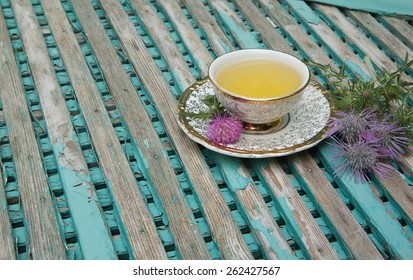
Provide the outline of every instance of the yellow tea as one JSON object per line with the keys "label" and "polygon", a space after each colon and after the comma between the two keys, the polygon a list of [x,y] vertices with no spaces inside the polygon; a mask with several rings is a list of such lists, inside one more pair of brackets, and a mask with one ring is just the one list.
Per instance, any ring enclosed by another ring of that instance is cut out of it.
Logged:
{"label": "yellow tea", "polygon": [[302,75],[294,68],[284,63],[272,61],[264,58],[260,59],[255,58],[253,59],[249,59],[225,66],[216,74],[216,82],[228,91],[245,97],[262,99],[269,98],[277,98],[291,93],[296,90],[302,85],[303,81]]}

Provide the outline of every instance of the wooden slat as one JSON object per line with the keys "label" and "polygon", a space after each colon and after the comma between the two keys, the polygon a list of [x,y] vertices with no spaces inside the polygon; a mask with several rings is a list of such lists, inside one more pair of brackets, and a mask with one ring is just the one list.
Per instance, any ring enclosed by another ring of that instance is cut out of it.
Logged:
{"label": "wooden slat", "polygon": [[[362,28],[366,30],[370,35],[374,37],[379,41],[385,46],[387,51],[394,53],[402,62],[405,58],[407,54],[410,58],[413,57],[413,51],[409,48],[388,30],[381,25],[374,17],[369,14],[364,12],[356,11],[346,10],[345,14],[349,16]],[[410,68],[413,69],[413,67]]]}
{"label": "wooden slat", "polygon": [[[283,7],[277,1],[265,0],[259,0],[258,2],[272,20],[278,24],[280,28],[284,29],[304,52],[312,54],[311,58],[317,57],[316,62],[323,64],[330,64],[332,61],[324,52],[321,47],[318,46],[295,21],[288,13],[284,11]],[[333,63],[332,66],[337,69]]]}
{"label": "wooden slat", "polygon": [[214,153],[210,153],[220,170],[228,186],[235,195],[240,209],[245,213],[254,235],[258,241],[265,255],[269,259],[296,259],[290,247],[283,236],[281,231],[270,212],[254,183],[248,171],[240,159],[232,158],[225,155]]}
{"label": "wooden slat", "polygon": [[77,98],[83,112],[99,162],[105,176],[110,183],[115,205],[119,212],[119,218],[123,224],[121,228],[125,238],[129,238],[130,254],[139,259],[166,259],[167,257],[158,234],[154,223],[137,186],[134,176],[115,133],[94,81],[69,23],[59,1],[42,0],[41,2],[60,51]]}
{"label": "wooden slat", "polygon": [[207,51],[198,35],[183,13],[180,5],[175,1],[159,1],[159,5],[161,5],[168,16],[173,23],[174,27],[178,32],[184,43],[188,48],[192,55],[195,59],[200,69],[202,77],[205,77],[209,66],[212,61],[212,58]]}
{"label": "wooden slat", "polygon": [[413,188],[405,182],[401,175],[397,170],[393,169],[388,177],[380,180],[384,191],[387,195],[387,197],[395,203],[396,207],[398,207],[403,217],[408,225],[413,228]]}
{"label": "wooden slat", "polygon": [[16,259],[16,248],[15,250],[12,234],[12,227],[9,218],[8,209],[8,205],[5,193],[5,188],[3,173],[2,169],[0,169],[0,237],[1,235],[0,242],[0,260],[12,260]]}
{"label": "wooden slat", "polygon": [[[374,192],[374,187],[367,183],[356,183],[352,180],[348,172],[336,178],[336,182],[340,185],[341,189],[346,195],[362,216],[363,216],[376,237],[387,249],[392,258],[397,259],[413,259],[413,245],[412,238],[409,233],[406,233],[400,224],[388,211],[388,210]],[[331,172],[337,168],[338,161],[334,158],[335,148],[331,145],[324,144],[320,146],[319,152],[326,167]]]}
{"label": "wooden slat", "polygon": [[206,219],[211,229],[212,235],[220,250],[222,257],[226,259],[252,259],[253,257],[233,219],[231,214],[222,197],[211,173],[206,165],[198,146],[183,133],[179,127],[175,119],[175,113],[177,104],[170,91],[160,71],[155,64],[146,48],[144,43],[137,33],[134,27],[118,2],[114,0],[102,0],[101,3],[116,32],[129,59],[155,103],[162,118],[168,134],[172,141],[179,155],[194,189],[203,207]]}
{"label": "wooden slat", "polygon": [[392,71],[396,70],[397,66],[371,41],[346,18],[337,8],[324,5],[319,4],[314,5],[335,24],[340,27],[340,30],[343,34],[348,42],[355,45],[360,49],[377,65],[384,68],[388,71]]}
{"label": "wooden slat", "polygon": [[296,55],[294,51],[288,44],[284,38],[279,34],[273,25],[267,18],[263,16],[256,5],[252,1],[248,0],[241,0],[237,1],[234,1],[234,3],[242,12],[245,17],[256,31],[260,33],[261,38],[270,48],[285,52],[291,55]]}
{"label": "wooden slat", "polygon": [[412,49],[413,49],[413,26],[412,26],[405,21],[405,20],[394,17],[388,16],[381,16],[380,19],[381,20],[386,24],[388,29],[399,38],[401,39],[403,43]]}
{"label": "wooden slat", "polygon": [[61,94],[59,85],[56,79],[53,66],[49,58],[40,28],[36,21],[31,2],[27,0],[16,0],[12,4],[22,34],[22,38],[41,103],[50,139],[57,161],[57,166],[69,207],[84,259],[116,259],[117,257],[111,238],[111,234],[106,225],[100,204],[90,202],[97,198],[87,166],[83,158],[80,146],[76,140],[76,135],[72,126],[69,113],[66,107],[64,98]]}
{"label": "wooden slat", "polygon": [[171,40],[171,36],[168,30],[164,26],[163,21],[157,15],[156,11],[152,5],[151,5],[149,0],[131,0],[131,3],[151,35],[157,46],[161,51],[170,67],[175,75],[179,80],[182,90],[192,85],[195,81],[186,63],[182,64],[181,62],[185,60],[182,54],[173,40]]}
{"label": "wooden slat", "polygon": [[42,162],[26,101],[25,92],[20,80],[20,75],[14,57],[12,46],[10,42],[5,20],[0,10],[0,40],[2,47],[0,54],[0,94],[3,105],[5,117],[9,134],[10,143],[18,181],[21,200],[28,228],[30,241],[28,254],[29,258],[46,260],[47,259],[65,259],[66,255],[59,229],[55,211]]}
{"label": "wooden slat", "polygon": [[364,259],[368,260],[377,259],[382,259],[382,257],[365,232],[357,222],[342,200],[338,197],[333,188],[316,164],[309,160],[308,157],[312,157],[307,153],[300,153],[291,156],[291,163],[294,170],[302,177],[306,187],[308,189],[307,194],[312,196],[317,203],[317,208],[322,215],[329,221],[337,233],[336,238],[341,240],[346,247],[351,256],[357,259]]}
{"label": "wooden slat", "polygon": [[403,157],[403,159],[399,162],[398,163],[402,169],[405,174],[410,177],[413,177],[413,152],[407,152]]}
{"label": "wooden slat", "polygon": [[329,259],[333,260],[338,259],[337,253],[332,247],[320,228],[295,189],[281,167],[276,160],[257,160],[250,163],[259,175],[266,183],[271,191],[277,205],[281,209],[283,217],[293,230],[295,234],[295,239],[304,249],[310,259]]}
{"label": "wooden slat", "polygon": [[166,152],[138,96],[135,91],[134,87],[117,56],[116,52],[111,43],[92,6],[88,1],[74,0],[72,2],[102,70],[109,89],[113,96],[119,112],[125,121],[133,138],[138,146],[147,164],[146,172],[156,192],[160,197],[169,222],[169,228],[174,238],[175,243],[181,256],[186,259],[209,259],[210,257],[204,241],[190,211],[186,205],[180,189],[180,184],[168,159],[162,154]]}
{"label": "wooden slat", "polygon": [[212,47],[217,53],[222,54],[230,51],[234,49],[231,43],[217,23],[214,19],[209,13],[206,8],[201,1],[197,0],[183,0],[185,6],[199,26],[203,29],[208,39],[208,41]]}

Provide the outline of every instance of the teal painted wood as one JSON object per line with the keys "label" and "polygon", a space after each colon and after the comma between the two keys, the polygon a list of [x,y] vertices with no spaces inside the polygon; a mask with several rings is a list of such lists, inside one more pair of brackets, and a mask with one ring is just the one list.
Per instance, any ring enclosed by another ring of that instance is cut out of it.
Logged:
{"label": "teal painted wood", "polygon": [[[413,259],[413,240],[411,236],[408,236],[399,223],[390,215],[374,193],[369,183],[361,183],[355,184],[348,171],[342,176],[336,177],[336,181],[342,189],[348,196],[357,209],[364,215],[368,224],[373,230],[373,232],[386,246],[393,258],[398,259]],[[338,162],[334,155],[335,148],[333,146],[326,144],[321,144],[319,147],[319,152],[325,165],[331,173],[334,172]]]}
{"label": "teal painted wood", "polygon": [[224,178],[227,184],[235,196],[240,207],[243,211],[256,237],[268,258],[275,259],[296,259],[291,249],[282,235],[278,226],[275,222],[254,184],[254,183],[243,165],[241,160],[236,158],[232,158],[228,156],[212,152],[209,152],[210,156],[214,159]]}
{"label": "teal painted wood", "polygon": [[326,4],[333,5],[345,8],[361,10],[371,12],[378,13],[386,15],[406,15],[413,16],[413,3],[408,0],[394,0],[390,1],[386,0],[373,0],[375,1],[367,0],[305,0],[308,1],[322,3]]}
{"label": "teal painted wood", "polygon": [[35,15],[30,1],[20,0],[12,4],[19,25],[22,31],[22,37],[33,73],[35,81],[39,91],[40,100],[43,106],[45,117],[53,148],[54,155],[57,160],[57,167],[62,183],[76,231],[84,259],[117,259],[116,253],[112,243],[111,236],[103,217],[103,211],[97,200],[96,194],[79,146],[77,138],[70,121],[69,113],[66,108],[58,83],[55,76],[53,66],[48,56],[46,46],[40,32],[40,28],[35,20]]}

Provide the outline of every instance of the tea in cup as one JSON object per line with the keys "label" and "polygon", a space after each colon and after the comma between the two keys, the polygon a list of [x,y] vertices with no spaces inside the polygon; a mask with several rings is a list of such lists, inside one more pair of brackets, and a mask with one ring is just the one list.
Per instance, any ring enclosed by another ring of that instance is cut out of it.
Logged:
{"label": "tea in cup", "polygon": [[283,119],[287,116],[290,111],[296,107],[303,93],[303,91],[310,81],[310,72],[307,66],[301,61],[295,57],[285,53],[277,51],[264,49],[245,49],[228,53],[221,56],[214,60],[210,65],[208,74],[211,82],[214,86],[216,95],[219,101],[226,109],[231,114],[239,118],[244,123],[244,131],[247,133],[268,133],[280,128]]}

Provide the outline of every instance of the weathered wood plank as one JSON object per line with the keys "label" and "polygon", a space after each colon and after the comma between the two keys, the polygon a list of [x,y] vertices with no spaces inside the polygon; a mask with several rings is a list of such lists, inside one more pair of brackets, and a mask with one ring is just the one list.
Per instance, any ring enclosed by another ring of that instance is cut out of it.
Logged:
{"label": "weathered wood plank", "polygon": [[[386,208],[374,193],[373,188],[369,183],[361,183],[355,184],[348,173],[336,178],[337,183],[346,194],[349,199],[363,217],[366,217],[366,222],[372,230],[374,234],[382,244],[384,244],[389,251],[390,255],[395,259],[413,259],[413,243],[411,237],[408,236],[400,224],[388,212]],[[337,161],[334,157],[334,146],[325,144],[320,147],[319,151],[323,162],[330,172],[336,169]],[[352,238],[354,239],[354,233]]]}
{"label": "weathered wood plank", "polygon": [[[370,35],[374,37],[384,45],[386,49],[394,54],[402,61],[406,58],[406,55],[413,58],[413,51],[402,42],[388,30],[381,25],[374,17],[367,13],[358,11],[346,10],[345,14],[354,20],[359,26],[367,31]],[[413,69],[413,67],[410,68]]]}
{"label": "weathered wood plank", "polygon": [[234,3],[242,12],[245,17],[256,31],[260,33],[261,38],[268,46],[272,48],[295,56],[296,55],[294,51],[288,44],[284,38],[278,33],[276,29],[270,21],[265,17],[261,13],[256,5],[252,1],[248,0],[240,0],[238,1],[234,1]]}
{"label": "weathered wood plank", "polygon": [[30,252],[28,254],[30,258],[43,260],[50,259],[56,260],[61,259],[65,259],[66,255],[56,216],[56,212],[52,200],[45,173],[43,169],[41,156],[36,141],[29,110],[27,106],[24,88],[20,80],[20,75],[15,60],[4,17],[2,11],[0,11],[0,40],[2,47],[0,54],[0,93],[5,117],[9,134],[10,143],[18,179],[20,195],[29,233],[30,242],[29,247]]}
{"label": "weathered wood plank", "polygon": [[175,119],[175,112],[177,104],[171,93],[162,75],[149,54],[142,40],[137,33],[133,25],[128,19],[118,2],[114,0],[102,0],[101,2],[105,11],[120,39],[122,45],[129,59],[155,103],[162,118],[168,134],[172,141],[179,155],[194,189],[202,204],[206,219],[211,229],[212,235],[217,244],[223,258],[228,259],[252,259],[253,257],[233,219],[231,214],[219,190],[211,173],[206,165],[198,146],[183,133],[179,127]]}
{"label": "weathered wood plank", "polygon": [[185,6],[199,26],[203,29],[208,39],[208,41],[212,47],[217,53],[222,54],[230,51],[234,49],[231,43],[217,23],[214,19],[209,13],[206,8],[201,1],[197,0],[183,0]]}
{"label": "weathered wood plank", "polygon": [[64,99],[60,92],[60,88],[55,75],[39,25],[36,21],[31,2],[27,0],[16,0],[12,4],[19,26],[22,31],[22,38],[39,96],[48,130],[50,141],[54,148],[54,153],[57,160],[58,168],[74,225],[76,229],[76,233],[84,259],[117,259],[116,253],[111,240],[111,234],[106,225],[100,204],[94,202],[96,195],[88,169],[87,165],[83,158],[81,149],[76,137]]}
{"label": "weathered wood plank", "polygon": [[149,0],[131,0],[131,3],[135,9],[159,49],[164,56],[173,72],[179,80],[182,90],[188,87],[194,83],[194,79],[186,63],[184,64],[179,62],[186,61],[175,43],[171,38],[169,31],[165,28],[162,20],[157,15],[156,11]]}
{"label": "weathered wood plank", "polygon": [[0,260],[12,260],[16,259],[16,249],[14,245],[12,234],[12,227],[9,218],[8,209],[8,205],[5,193],[5,188],[3,173],[2,169],[0,169],[0,228]]}
{"label": "weathered wood plank", "polygon": [[282,212],[282,215],[295,233],[295,239],[306,252],[310,259],[330,259],[334,260],[339,258],[336,251],[332,247],[320,228],[295,189],[281,167],[276,160],[256,160],[250,163],[261,178],[268,186],[271,191],[276,203]]}
{"label": "weathered wood plank", "polygon": [[397,67],[395,63],[389,58],[371,41],[346,18],[337,8],[320,4],[316,4],[315,7],[326,16],[335,24],[340,27],[340,30],[343,34],[348,42],[355,45],[367,55],[372,61],[374,63],[380,67],[382,67],[388,71],[394,71]]}
{"label": "weathered wood plank", "polygon": [[138,188],[133,174],[114,131],[97,88],[69,23],[59,1],[42,0],[41,2],[65,64],[78,101],[84,114],[94,147],[104,174],[110,183],[115,206],[119,212],[119,218],[123,224],[121,228],[125,238],[129,238],[129,253],[137,259],[166,259],[167,257],[153,221],[142,196]]}
{"label": "weathered wood plank", "polygon": [[382,188],[389,198],[389,200],[392,200],[398,209],[405,220],[407,224],[413,228],[413,191],[412,187],[407,184],[404,180],[401,175],[397,170],[393,169],[388,177],[380,180],[379,181],[382,186]]}
{"label": "weathered wood plank", "polygon": [[[332,61],[324,51],[317,45],[295,21],[288,13],[284,11],[283,7],[277,1],[265,0],[259,0],[258,2],[272,20],[278,24],[281,29],[285,30],[303,51],[304,53],[311,54],[311,58],[317,57],[316,62],[323,64],[330,64]],[[335,69],[334,64],[331,64]]]}
{"label": "weathered wood plank", "polygon": [[380,19],[381,20],[385,23],[386,27],[390,30],[390,32],[394,34],[406,45],[412,49],[413,49],[413,26],[412,26],[405,21],[405,20],[394,17],[388,16],[381,16]]}
{"label": "weathered wood plank", "polygon": [[213,158],[221,172],[228,186],[235,195],[240,209],[244,211],[254,235],[258,241],[264,253],[268,259],[297,259],[283,236],[281,230],[272,216],[261,195],[255,185],[247,169],[240,159],[234,158],[220,154],[211,152],[210,154]]}
{"label": "weathered wood plank", "polygon": [[204,77],[208,74],[207,70],[209,66],[212,61],[212,58],[206,48],[204,47],[202,42],[198,35],[183,13],[181,6],[177,2],[173,1],[159,1],[159,5],[161,5],[168,16],[173,23],[175,28],[178,32],[184,43],[189,49],[190,52],[196,61],[199,67],[201,72],[201,76]]}
{"label": "weathered wood plank", "polygon": [[160,197],[169,222],[169,228],[172,233],[176,245],[181,256],[186,259],[209,259],[210,257],[204,241],[190,211],[185,203],[178,180],[168,158],[162,154],[166,152],[140,100],[128,75],[124,70],[121,61],[117,58],[117,54],[105,32],[90,2],[79,0],[72,0],[73,5],[96,56],[105,77],[106,82],[113,96],[119,112],[125,121],[131,134],[147,163],[146,172],[156,192]]}
{"label": "weathered wood plank", "polygon": [[307,194],[312,196],[317,203],[317,208],[322,215],[329,221],[337,234],[336,238],[341,240],[352,257],[356,259],[364,259],[368,260],[375,259],[382,259],[382,257],[365,232],[357,222],[342,200],[338,197],[330,183],[327,180],[315,162],[309,160],[310,155],[307,153],[300,153],[289,157],[293,160],[290,163],[295,172],[303,179],[303,183],[306,188]]}

